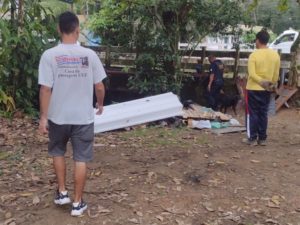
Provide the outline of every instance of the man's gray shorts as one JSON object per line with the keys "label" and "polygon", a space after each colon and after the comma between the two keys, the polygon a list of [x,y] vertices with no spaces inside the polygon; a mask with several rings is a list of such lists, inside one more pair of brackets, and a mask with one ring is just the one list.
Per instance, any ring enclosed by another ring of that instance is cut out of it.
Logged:
{"label": "man's gray shorts", "polygon": [[87,162],[92,160],[93,156],[93,151],[94,129],[94,125],[93,123],[86,125],[60,125],[56,124],[49,120],[48,122],[49,126],[49,142],[48,151],[49,155],[54,157],[57,156],[64,156],[66,151],[67,143],[70,139],[72,144],[73,150],[73,157],[74,161],[81,162]]}

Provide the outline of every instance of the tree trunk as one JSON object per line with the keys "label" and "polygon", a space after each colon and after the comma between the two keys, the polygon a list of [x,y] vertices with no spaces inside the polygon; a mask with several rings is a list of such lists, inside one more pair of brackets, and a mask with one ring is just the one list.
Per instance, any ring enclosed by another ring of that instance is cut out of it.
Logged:
{"label": "tree trunk", "polygon": [[10,2],[11,6],[10,9],[11,23],[14,28],[15,25],[15,15],[16,5],[14,0],[11,0]]}
{"label": "tree trunk", "polygon": [[23,28],[24,22],[24,0],[18,0],[18,28],[19,32],[21,32]]}

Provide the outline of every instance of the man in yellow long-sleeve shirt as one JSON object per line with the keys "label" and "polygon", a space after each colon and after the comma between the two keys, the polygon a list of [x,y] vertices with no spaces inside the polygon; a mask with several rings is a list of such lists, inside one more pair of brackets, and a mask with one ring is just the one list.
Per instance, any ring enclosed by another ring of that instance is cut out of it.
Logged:
{"label": "man in yellow long-sleeve shirt", "polygon": [[247,120],[247,144],[252,145],[266,145],[267,133],[268,117],[267,115],[268,111],[268,107],[270,100],[270,91],[276,86],[279,76],[280,62],[280,58],[277,52],[267,47],[267,44],[269,40],[269,35],[267,31],[263,30],[256,34],[256,50],[250,55],[248,63],[248,79],[246,88],[247,90],[246,102]]}

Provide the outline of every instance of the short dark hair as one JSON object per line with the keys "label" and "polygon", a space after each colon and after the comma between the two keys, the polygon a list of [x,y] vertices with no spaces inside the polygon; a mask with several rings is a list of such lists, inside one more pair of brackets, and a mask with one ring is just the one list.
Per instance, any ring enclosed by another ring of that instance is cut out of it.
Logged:
{"label": "short dark hair", "polygon": [[75,31],[76,29],[79,25],[79,20],[77,16],[73,13],[69,11],[67,11],[59,15],[58,20],[60,32],[65,34],[69,34]]}
{"label": "short dark hair", "polygon": [[215,55],[211,54],[208,56],[209,61],[210,60],[214,60],[216,58]]}
{"label": "short dark hair", "polygon": [[256,41],[257,39],[260,43],[265,45],[269,42],[270,36],[267,31],[263,29],[264,30],[262,30],[256,34]]}

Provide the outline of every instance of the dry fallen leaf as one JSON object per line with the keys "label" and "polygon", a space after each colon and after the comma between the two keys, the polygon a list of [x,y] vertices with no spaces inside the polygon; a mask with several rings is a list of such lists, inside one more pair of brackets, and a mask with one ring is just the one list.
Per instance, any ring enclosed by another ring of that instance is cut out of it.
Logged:
{"label": "dry fallen leaf", "polygon": [[185,222],[181,220],[177,219],[176,218],[176,223],[179,225],[185,225]]}
{"label": "dry fallen leaf", "polygon": [[165,188],[167,187],[160,184],[158,182],[155,186],[156,188],[161,189],[167,189]]}
{"label": "dry fallen leaf", "polygon": [[296,212],[300,212],[300,208],[296,208],[295,210]]}
{"label": "dry fallen leaf", "polygon": [[31,173],[31,180],[34,181],[40,181],[40,178],[33,173]]}
{"label": "dry fallen leaf", "polygon": [[40,198],[38,196],[34,196],[33,201],[32,200],[33,205],[36,205],[40,203]]}
{"label": "dry fallen leaf", "polygon": [[143,217],[143,213],[139,211],[137,211],[134,213],[140,217]]}
{"label": "dry fallen leaf", "polygon": [[205,209],[210,212],[214,212],[216,210],[212,208],[212,204],[208,202],[207,202],[202,204]]}
{"label": "dry fallen leaf", "polygon": [[7,212],[5,215],[5,219],[10,219],[12,217],[12,213],[11,212]]}
{"label": "dry fallen leaf", "polygon": [[272,202],[277,205],[280,205],[280,200],[279,202],[280,197],[278,196],[273,196],[271,199]]}
{"label": "dry fallen leaf", "polygon": [[168,168],[169,167],[173,165],[174,164],[176,163],[174,162],[171,162],[167,163]]}
{"label": "dry fallen leaf", "polygon": [[251,212],[257,214],[262,214],[263,212],[263,210],[261,209],[252,209]]}
{"label": "dry fallen leaf", "polygon": [[97,208],[98,213],[111,213],[111,210],[107,209],[100,205],[98,205],[98,210]]}
{"label": "dry fallen leaf", "polygon": [[156,218],[162,222],[164,221],[164,218],[160,215],[156,216]]}
{"label": "dry fallen leaf", "polygon": [[15,194],[11,194],[7,195],[3,195],[1,196],[1,200],[3,203],[8,200],[11,199],[9,200],[13,200],[17,198],[17,195]]}
{"label": "dry fallen leaf", "polygon": [[27,193],[20,193],[19,196],[22,197],[29,197],[33,195],[34,194],[29,192]]}
{"label": "dry fallen leaf", "polygon": [[220,165],[224,165],[226,163],[222,161],[216,161],[216,164]]}
{"label": "dry fallen leaf", "polygon": [[182,191],[182,187],[181,186],[177,186],[176,189],[177,191],[181,192]]}
{"label": "dry fallen leaf", "polygon": [[102,171],[97,171],[96,173],[95,171],[95,176],[100,176],[102,173]]}
{"label": "dry fallen leaf", "polygon": [[267,219],[265,222],[269,224],[279,224],[278,221],[271,219]]}
{"label": "dry fallen leaf", "polygon": [[271,201],[269,201],[267,205],[267,207],[272,208],[281,208],[279,207],[281,206],[277,205]]}
{"label": "dry fallen leaf", "polygon": [[87,213],[90,218],[97,218],[99,215],[99,213],[93,214],[95,215],[92,214],[90,209],[88,209]]}
{"label": "dry fallen leaf", "polygon": [[132,219],[128,219],[128,221],[135,224],[139,224],[139,221],[135,218],[130,218]]}
{"label": "dry fallen leaf", "polygon": [[184,221],[177,219],[175,220],[178,225],[189,225],[191,224]]}
{"label": "dry fallen leaf", "polygon": [[260,163],[262,161],[256,160],[252,160],[249,162],[256,163]]}
{"label": "dry fallen leaf", "polygon": [[229,212],[225,212],[227,213],[223,213],[224,219],[229,220],[231,220],[238,223],[239,221],[240,223],[241,217],[239,216],[233,214],[235,213]]}
{"label": "dry fallen leaf", "polygon": [[180,185],[182,180],[177,178],[173,178],[174,183],[178,185]]}
{"label": "dry fallen leaf", "polygon": [[8,225],[15,224],[13,225],[17,224],[15,222],[15,218],[11,218],[6,220],[5,219],[4,223],[1,223],[1,225],[3,224],[4,225]]}
{"label": "dry fallen leaf", "polygon": [[151,184],[155,182],[157,179],[157,174],[154,172],[150,171],[148,174],[146,181]]}

